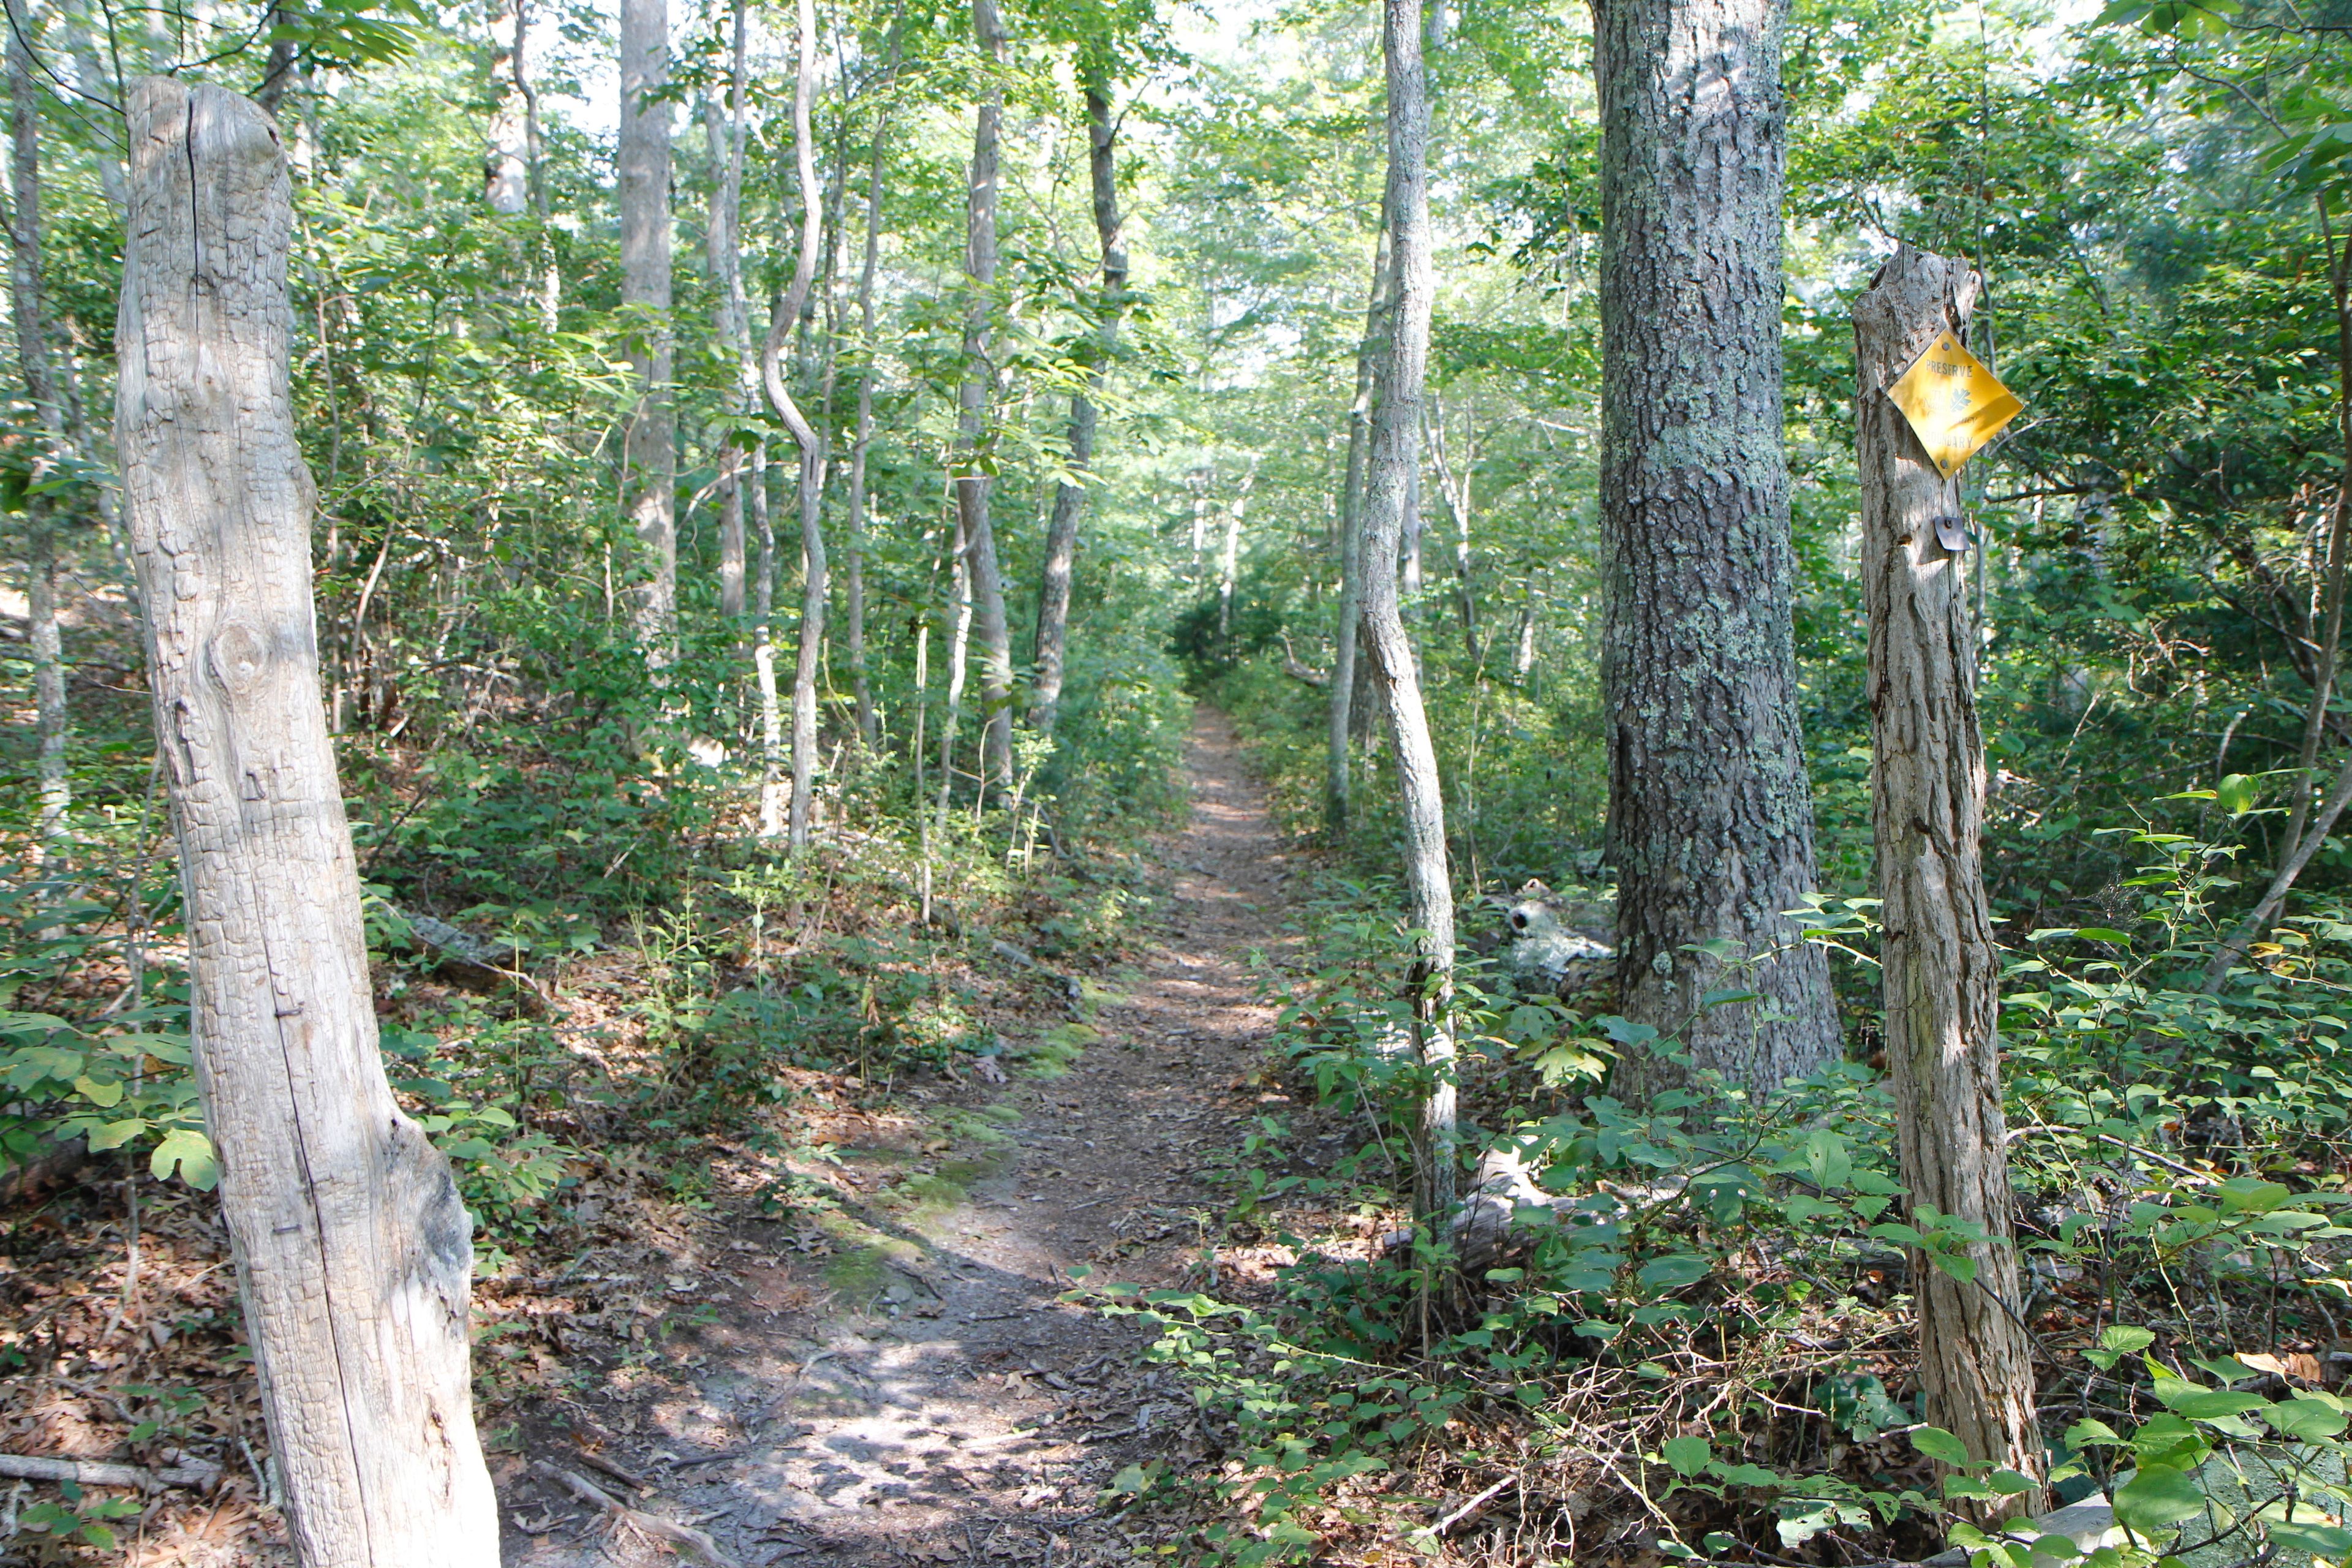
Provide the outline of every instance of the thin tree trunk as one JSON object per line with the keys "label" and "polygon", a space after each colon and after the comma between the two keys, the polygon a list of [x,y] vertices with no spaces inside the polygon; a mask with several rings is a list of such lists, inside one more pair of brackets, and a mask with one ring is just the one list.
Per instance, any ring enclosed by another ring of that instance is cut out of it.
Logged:
{"label": "thin tree trunk", "polygon": [[991,481],[982,460],[994,377],[991,333],[998,259],[997,218],[1003,86],[999,78],[1005,41],[996,0],[972,0],[973,27],[986,73],[976,119],[969,188],[967,270],[970,289],[962,345],[964,370],[960,388],[956,487],[980,647],[982,714],[982,776],[1007,795],[1013,785],[1011,710],[1013,669],[1000,563],[990,515]]}
{"label": "thin tree trunk", "polygon": [[484,165],[484,197],[492,213],[513,217],[529,211],[530,198],[529,130],[525,100],[520,89],[520,62],[516,56],[525,38],[513,0],[492,0],[488,19],[490,86],[498,97],[488,124]]}
{"label": "thin tree trunk", "polygon": [[1220,558],[1218,632],[1220,644],[1228,642],[1231,633],[1231,614],[1237,584],[1238,565],[1247,504],[1257,474],[1254,460],[1233,502],[1228,506]]}
{"label": "thin tree trunk", "polygon": [[617,158],[621,228],[622,301],[638,312],[631,324],[630,359],[640,392],[627,427],[625,447],[624,510],[644,556],[632,620],[650,668],[664,668],[675,658],[677,628],[676,580],[674,352],[669,317],[672,302],[670,113],[667,102],[656,96],[668,83],[667,0],[622,0],[620,14],[620,104]]}
{"label": "thin tree trunk", "polygon": [[510,55],[512,77],[522,103],[527,181],[532,210],[538,221],[538,243],[541,270],[541,311],[542,329],[552,332],[560,323],[561,276],[553,248],[551,226],[551,201],[539,116],[538,97],[528,70],[529,0],[513,0],[513,46]]}
{"label": "thin tree trunk", "polygon": [[1385,321],[1392,286],[1389,216],[1384,195],[1363,332],[1358,347],[1355,396],[1349,408],[1348,453],[1339,517],[1340,590],[1335,613],[1334,654],[1327,738],[1326,825],[1334,836],[1344,830],[1350,809],[1350,763],[1355,709],[1359,700],[1358,645],[1361,615],[1362,518],[1366,458],[1373,410],[1377,362],[1386,332]]}
{"label": "thin tree trunk", "polygon": [[814,286],[822,239],[822,194],[816,179],[810,111],[815,89],[816,33],[814,0],[799,0],[797,69],[793,110],[795,155],[803,218],[793,271],[784,294],[772,312],[761,358],[761,382],[771,406],[799,447],[798,496],[803,556],[803,605],[792,701],[790,845],[795,854],[807,846],[816,759],[816,689],[829,585],[825,548],[822,531],[822,497],[827,461],[826,442],[800,409],[784,379],[782,357],[786,342]]}
{"label": "thin tree trunk", "polygon": [[[865,242],[857,294],[861,359],[849,473],[845,557],[845,637],[860,745],[869,752],[878,745],[878,730],[866,663],[865,569],[868,458],[871,445],[877,351],[875,287],[881,232],[888,105],[877,108],[870,153]],[[895,80],[902,45],[898,25],[893,23],[884,80]]]}
{"label": "thin tree trunk", "polygon": [[951,597],[944,711],[940,735],[939,819],[942,830],[949,818],[954,775],[953,763],[966,683],[971,633],[974,616],[967,543],[963,531],[962,512],[958,507],[953,528],[950,591]]}
{"label": "thin tree trunk", "polygon": [[297,58],[294,40],[279,34],[293,22],[283,4],[273,4],[268,7],[263,19],[264,34],[268,42],[263,78],[256,90],[254,100],[273,118],[278,114],[286,89],[292,80]]}
{"label": "thin tree trunk", "polygon": [[1416,1049],[1429,1078],[1415,1137],[1415,1211],[1423,1223],[1439,1226],[1454,1204],[1456,1130],[1454,1029],[1450,1008],[1454,921],[1440,779],[1412,651],[1399,609],[1397,574],[1399,546],[1412,499],[1433,291],[1427,205],[1428,109],[1422,56],[1421,0],[1384,0],[1383,23],[1387,80],[1388,190],[1395,296],[1391,332],[1378,362],[1377,403],[1370,435],[1363,528],[1363,621],[1373,681],[1385,708],[1397,758],[1404,831],[1404,867],[1415,957],[1409,982]]}
{"label": "thin tree trunk", "polygon": [[772,838],[785,835],[787,816],[786,758],[782,714],[775,672],[772,633],[777,554],[765,445],[753,448],[751,489],[753,517],[761,545],[756,589],[753,650],[762,763],[758,830],[760,837]]}
{"label": "thin tree trunk", "polygon": [[[1656,1047],[1627,1052],[1612,1079],[1615,1091],[1638,1100],[1709,1068],[1758,1092],[1835,1059],[1842,1045],[1825,955],[1786,916],[1815,885],[1811,801],[1804,767],[1792,633],[1793,583],[1781,390],[1783,115],[1779,58],[1786,0],[1597,0],[1595,48],[1601,110],[1603,426],[1600,492],[1605,544],[1602,689],[1612,767],[1608,852],[1619,878],[1620,1004],[1624,1017],[1660,1031]],[[1729,988],[1759,994],[1758,1002],[1709,1006],[1706,994]]]}
{"label": "thin tree trunk", "polygon": [[[86,98],[101,102],[121,102],[123,86],[111,76],[101,60],[82,16],[69,7],[60,7],[54,15],[54,26],[74,60],[78,86]],[[127,193],[122,162],[103,139],[91,153],[98,165],[101,188],[110,213],[120,221],[127,210]]]}
{"label": "thin tree trunk", "polygon": [[[714,313],[719,334],[740,367],[751,353],[747,300],[740,280],[740,220],[743,155],[746,18],[743,0],[733,5],[733,42],[729,89],[724,100],[705,100],[706,141],[715,174],[705,234],[707,268],[713,282]],[[720,449],[719,610],[730,623],[740,619],[745,610],[746,561],[744,474],[747,455],[742,442],[731,434]],[[733,411],[740,420],[751,413],[751,387],[739,384]]]}
{"label": "thin tree trunk", "polygon": [[1429,427],[1433,458],[1437,470],[1441,490],[1457,527],[1454,552],[1457,606],[1470,665],[1475,670],[1482,658],[1474,583],[1471,525],[1474,477],[1477,456],[1475,430],[1465,416],[1464,445],[1458,471],[1450,461],[1444,429],[1444,410],[1433,400]]}
{"label": "thin tree trunk", "polygon": [[251,102],[221,89],[151,77],[130,93],[131,201],[120,316],[118,430],[128,515],[150,619],[146,629],[154,717],[177,828],[184,888],[196,1077],[220,1164],[222,1198],[294,1548],[306,1568],[377,1568],[391,1563],[496,1568],[500,1521],[473,1425],[467,1328],[472,1226],[445,1159],[394,1101],[378,1047],[356,866],[319,689],[310,551],[312,489],[292,427],[289,365],[289,182],[269,120]]}
{"label": "thin tree trunk", "polygon": [[[1980,1228],[1986,1239],[1963,1246],[1974,1279],[1958,1279],[1913,1248],[1909,1264],[1919,1320],[1926,1420],[1954,1432],[1973,1457],[2036,1479],[2046,1473],[2029,1342],[2021,1323],[1997,1037],[2000,952],[1992,934],[1979,858],[1985,764],[1975,692],[1976,657],[1962,558],[1945,550],[1931,520],[1945,508],[1945,485],[1885,391],[1944,330],[1963,334],[1978,283],[1963,263],[1899,247],[1856,305],[1857,437],[1873,734],[1875,845],[1885,929],[1882,954],[1887,1065],[1896,1107],[1901,1172],[1915,1224],[1927,1209]],[[2043,1507],[2037,1488],[1984,1507],[1979,1522]]]}
{"label": "thin tree trunk", "polygon": [[[13,322],[24,383],[43,433],[44,447],[35,455],[33,479],[46,479],[67,439],[67,396],[54,359],[43,284],[38,100],[27,42],[31,24],[22,0],[6,0],[8,32],[6,53],[11,121],[10,285]],[[71,844],[71,789],[67,753],[69,721],[58,608],[55,497],[37,492],[26,496],[28,636],[35,676],[38,804],[33,853],[36,863]]]}
{"label": "thin tree trunk", "polygon": [[1117,120],[1113,112],[1108,59],[1097,51],[1088,51],[1081,63],[1081,89],[1087,123],[1093,212],[1102,261],[1102,280],[1096,309],[1097,325],[1085,387],[1073,394],[1067,432],[1071,479],[1058,484],[1047,531],[1034,643],[1034,724],[1042,734],[1052,735],[1064,685],[1068,619],[1078,530],[1087,501],[1087,481],[1091,476],[1098,426],[1097,400],[1117,352],[1129,275],[1116,180]]}
{"label": "thin tree trunk", "polygon": [[2352,799],[2352,757],[2347,757],[2307,832],[2275,874],[2260,902],[2225,942],[2217,949],[2206,970],[2203,988],[2209,994],[2219,992],[2234,964],[2277,916],[2299,876],[2318,851]]}
{"label": "thin tree trunk", "polygon": [[[2330,516],[2323,594],[2324,626],[2313,670],[2313,693],[2301,745],[2293,807],[2281,843],[2281,867],[2296,858],[2304,842],[2318,754],[2326,726],[2341,647],[2347,585],[2347,533],[2352,533],[2352,237],[2338,249],[2325,195],[2316,199],[2322,236],[2328,251],[2330,289],[2336,323],[2337,422],[2343,464]],[[2223,975],[2235,957],[2225,949],[2209,973],[2209,984]],[[2276,911],[2273,905],[2267,914],[2258,908],[2254,930]],[[2295,879],[2286,874],[2279,900]]]}

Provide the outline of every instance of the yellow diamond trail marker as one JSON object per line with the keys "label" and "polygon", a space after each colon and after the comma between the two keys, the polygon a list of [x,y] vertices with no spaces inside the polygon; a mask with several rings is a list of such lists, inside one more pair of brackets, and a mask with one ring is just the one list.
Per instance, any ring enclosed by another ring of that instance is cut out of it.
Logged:
{"label": "yellow diamond trail marker", "polygon": [[1948,330],[1930,344],[1888,391],[1943,477],[1948,479],[2022,410],[2022,403]]}

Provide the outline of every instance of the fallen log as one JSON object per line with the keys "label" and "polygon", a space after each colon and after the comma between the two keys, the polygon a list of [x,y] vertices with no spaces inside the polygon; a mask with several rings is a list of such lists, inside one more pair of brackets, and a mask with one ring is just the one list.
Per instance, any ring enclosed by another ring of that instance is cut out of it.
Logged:
{"label": "fallen log", "polygon": [[544,1015],[552,1005],[551,998],[533,978],[520,969],[522,952],[512,943],[499,944],[480,939],[457,926],[431,915],[396,911],[416,944],[429,954],[436,968],[471,989],[484,991],[514,990],[533,1016]]}
{"label": "fallen log", "polygon": [[135,1489],[150,1492],[168,1487],[208,1488],[220,1479],[220,1467],[198,1461],[158,1468],[117,1463],[0,1454],[0,1477],[20,1479]]}

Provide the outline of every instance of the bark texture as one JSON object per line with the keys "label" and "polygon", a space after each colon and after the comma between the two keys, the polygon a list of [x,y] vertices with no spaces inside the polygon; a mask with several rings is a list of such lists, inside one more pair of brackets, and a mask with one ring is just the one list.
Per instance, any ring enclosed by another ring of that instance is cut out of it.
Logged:
{"label": "bark texture", "polygon": [[[1977,286],[1964,264],[1900,247],[1856,305],[1857,447],[1862,493],[1862,574],[1869,618],[1868,689],[1873,719],[1875,844],[1882,907],[1886,1055],[1897,1110],[1901,1173],[1914,1216],[1926,1207],[1982,1227],[1988,1239],[1965,1250],[1977,1273],[1965,1284],[1912,1254],[1927,1421],[1954,1432],[1970,1454],[2038,1479],[2045,1472],[2029,1342],[2013,1312],[2020,1300],[1996,1031],[2000,954],[1991,932],[1979,859],[1984,757],[1975,698],[1975,643],[1962,561],[1941,545],[1933,519],[1948,509],[1943,482],[1885,390],[1943,330],[1962,332]],[[1995,1516],[2040,1509],[2035,1491],[2005,1500]]]}
{"label": "bark texture", "polygon": [[119,323],[118,431],[128,515],[145,603],[154,718],[180,844],[191,973],[194,1057],[273,1446],[284,1479],[289,1529],[305,1568],[496,1564],[499,1521],[471,1417],[467,1328],[471,1227],[445,1160],[394,1104],[378,1054],[356,868],[319,689],[310,555],[312,487],[295,439],[289,385],[289,181],[273,125],[257,105],[226,91],[148,78],[130,94],[131,203]]}
{"label": "bark texture", "polygon": [[1327,732],[1326,826],[1335,837],[1345,829],[1351,806],[1351,739],[1359,698],[1358,657],[1361,614],[1362,521],[1366,458],[1373,410],[1377,363],[1385,332],[1391,284],[1390,228],[1384,196],[1381,225],[1376,239],[1363,337],[1359,342],[1355,394],[1349,409],[1348,451],[1338,517],[1339,591],[1335,609],[1334,652]]}
{"label": "bark texture", "polygon": [[641,391],[625,441],[624,510],[641,547],[643,579],[636,590],[634,625],[650,661],[662,667],[673,657],[677,628],[676,582],[674,349],[670,319],[672,300],[670,106],[654,96],[668,82],[667,0],[622,0],[620,11],[620,104],[616,156],[621,221],[622,301],[638,311],[629,354]]}
{"label": "bark texture", "polygon": [[1087,501],[1086,478],[1091,473],[1098,426],[1097,398],[1117,350],[1129,273],[1116,179],[1116,125],[1107,61],[1091,53],[1084,65],[1081,87],[1088,132],[1093,213],[1102,261],[1101,287],[1097,307],[1097,327],[1086,388],[1073,394],[1067,432],[1071,479],[1057,486],[1047,532],[1034,644],[1034,723],[1041,732],[1052,734],[1065,680],[1067,626],[1078,530]]}
{"label": "bark texture", "polygon": [[[47,479],[68,438],[67,397],[52,346],[42,275],[42,202],[39,166],[38,97],[28,44],[30,21],[20,0],[7,0],[8,36],[5,51],[10,100],[11,145],[9,234],[11,310],[23,381],[42,431],[42,447],[32,455],[32,479]],[[70,845],[71,791],[67,749],[70,720],[58,602],[57,504],[54,496],[36,493],[26,497],[28,631],[36,698],[37,810],[34,857]]]}
{"label": "bark texture", "polygon": [[966,552],[980,662],[982,718],[982,774],[986,783],[1008,794],[1013,786],[1011,653],[1001,568],[990,512],[991,481],[982,457],[995,377],[991,344],[999,252],[997,226],[1003,87],[995,75],[1003,61],[1005,39],[996,0],[973,0],[974,34],[988,72],[978,110],[969,184],[967,273],[970,290],[962,347],[965,366],[959,395],[959,431],[955,488]]}
{"label": "bark texture", "polygon": [[[1803,763],[1791,626],[1793,568],[1782,439],[1781,268],[1784,111],[1779,63],[1786,0],[1594,0],[1601,121],[1603,423],[1600,493],[1605,547],[1602,681],[1612,774],[1607,851],[1618,875],[1621,1009],[1686,1047],[1692,1063],[1761,1091],[1833,1059],[1841,1042],[1824,954],[1799,942],[1787,911],[1815,884],[1811,806]],[[1614,1087],[1636,1100],[1683,1081],[1687,1073],[1663,1050],[1627,1054]],[[1762,1003],[1706,1006],[1704,996],[1726,988],[1760,993]],[[1687,950],[1717,942],[1725,959]],[[1757,967],[1727,973],[1741,954]]]}
{"label": "bark texture", "polygon": [[1382,700],[1397,757],[1403,824],[1402,852],[1412,927],[1418,932],[1410,984],[1416,1050],[1431,1079],[1421,1108],[1415,1150],[1415,1214],[1433,1224],[1452,1210],[1455,1198],[1455,1053],[1450,1010],[1454,920],[1440,780],[1412,649],[1399,606],[1397,553],[1412,500],[1433,292],[1427,202],[1428,110],[1423,61],[1421,0],[1384,0],[1383,19],[1388,94],[1387,122],[1389,162],[1386,206],[1391,218],[1394,296],[1390,334],[1377,363],[1377,403],[1369,438],[1361,564],[1365,640],[1374,686]]}

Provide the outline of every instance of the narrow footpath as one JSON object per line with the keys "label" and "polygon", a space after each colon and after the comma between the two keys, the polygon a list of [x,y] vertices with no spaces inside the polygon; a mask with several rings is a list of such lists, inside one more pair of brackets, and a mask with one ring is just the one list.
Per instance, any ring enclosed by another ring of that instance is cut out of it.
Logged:
{"label": "narrow footpath", "polygon": [[[1063,1301],[1076,1271],[1148,1285],[1178,1284],[1194,1271],[1222,1199],[1205,1176],[1213,1161],[1234,1149],[1259,1096],[1248,1079],[1273,1019],[1256,996],[1247,954],[1277,940],[1290,884],[1289,858],[1223,713],[1197,710],[1186,755],[1192,801],[1189,823],[1156,847],[1173,889],[1157,942],[1093,1009],[1094,1037],[1063,1077],[1024,1079],[964,1096],[971,1107],[1018,1111],[1002,1157],[952,1205],[910,1216],[883,1285],[861,1305],[793,1315],[719,1308],[691,1383],[647,1398],[643,1425],[615,1438],[606,1456],[648,1483],[635,1507],[699,1531],[739,1564],[1128,1563],[1142,1540],[1097,1505],[1102,1487],[1124,1467],[1158,1456],[1179,1458],[1194,1419],[1189,1396],[1139,1363],[1145,1342],[1132,1325]],[[539,1568],[675,1562],[674,1548],[587,1509],[520,1458],[502,1467],[509,1564]],[[592,1469],[585,1479],[626,1490]]]}

